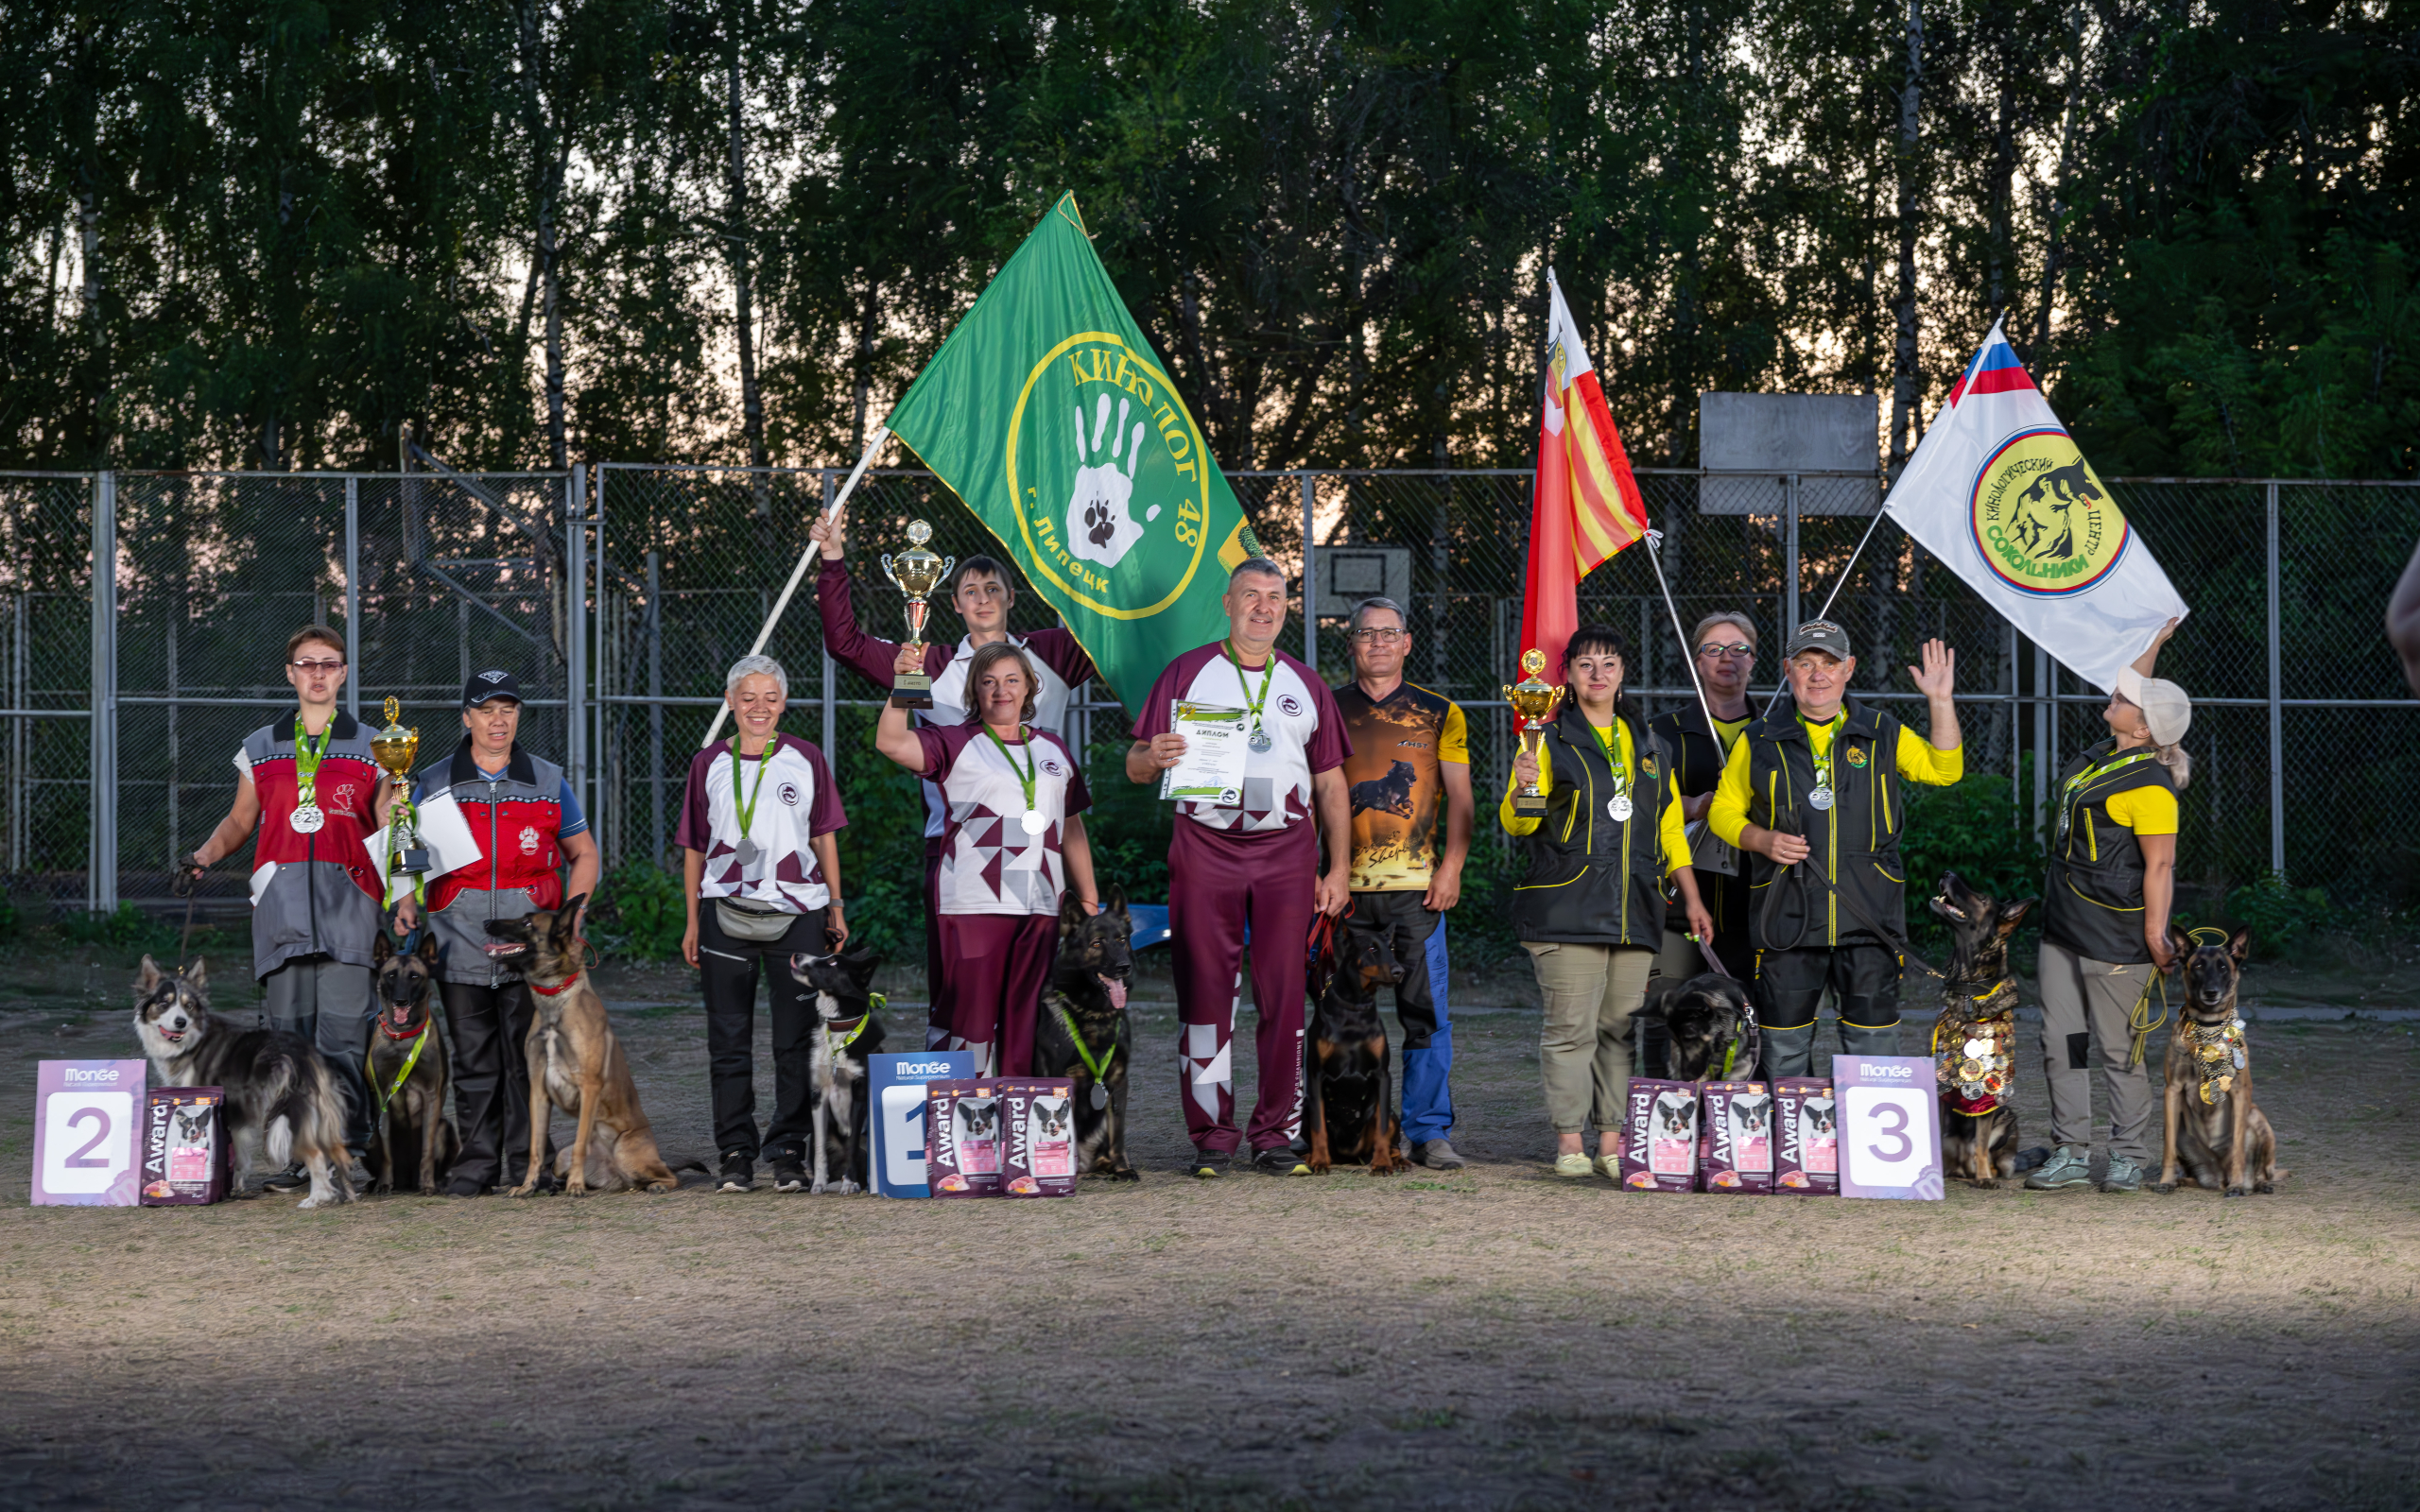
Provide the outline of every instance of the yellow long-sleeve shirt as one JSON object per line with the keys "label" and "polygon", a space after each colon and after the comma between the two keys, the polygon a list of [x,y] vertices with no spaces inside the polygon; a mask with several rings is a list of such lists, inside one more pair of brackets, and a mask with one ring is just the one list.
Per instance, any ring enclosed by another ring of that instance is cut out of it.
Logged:
{"label": "yellow long-sleeve shirt", "polygon": [[[1706,819],[1713,833],[1736,848],[1747,824],[1752,791],[1746,735],[1733,742]],[[1963,776],[1962,747],[1941,751],[1902,725],[1896,747],[1896,767],[1902,779],[1929,785],[1950,785]],[[1839,721],[1819,724],[1801,718],[1815,755],[1827,758]]]}
{"label": "yellow long-sleeve shirt", "polygon": [[[1675,790],[1659,817],[1658,828],[1666,862],[1666,874],[1691,864],[1679,795]],[[1519,837],[1533,834],[1542,821],[1541,817],[1516,816],[1512,803],[1519,785],[1517,779],[1509,776],[1498,812],[1499,822],[1506,833]],[[1618,722],[1613,727],[1616,733],[1616,759],[1625,771],[1635,770],[1634,743],[1627,725]],[[1550,748],[1542,744],[1538,753],[1540,793],[1550,795],[1554,792]]]}

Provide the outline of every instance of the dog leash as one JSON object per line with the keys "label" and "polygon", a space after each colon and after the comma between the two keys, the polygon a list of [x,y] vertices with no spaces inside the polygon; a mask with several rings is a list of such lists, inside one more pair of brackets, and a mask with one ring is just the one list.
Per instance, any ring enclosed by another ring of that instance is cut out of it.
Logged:
{"label": "dog leash", "polygon": [[[1769,942],[1773,936],[1772,914],[1779,902],[1784,877],[1794,866],[1805,865],[1807,875],[1826,888],[1832,899],[1843,906],[1857,923],[1876,936],[1905,961],[1914,963],[1945,983],[1950,980],[1948,973],[1914,953],[1902,930],[1890,929],[1868,915],[1853,896],[1840,887],[1815,860],[1810,841],[1809,853],[1799,863],[1782,864],[1769,887],[1760,920]],[[1810,920],[1802,920],[1800,935],[1801,942]],[[1806,890],[1803,879],[1799,890],[1803,897]]]}
{"label": "dog leash", "polygon": [[854,1044],[863,1034],[868,1024],[873,1021],[875,1014],[887,1007],[887,995],[877,992],[869,994],[869,1011],[857,1017],[838,1045],[834,1045],[832,1021],[824,1021],[821,1026],[827,1057],[837,1059],[838,1052]]}
{"label": "dog leash", "polygon": [[199,886],[199,879],[190,868],[180,866],[171,885],[172,896],[182,896],[186,902],[185,917],[177,958],[180,966],[186,960]]}

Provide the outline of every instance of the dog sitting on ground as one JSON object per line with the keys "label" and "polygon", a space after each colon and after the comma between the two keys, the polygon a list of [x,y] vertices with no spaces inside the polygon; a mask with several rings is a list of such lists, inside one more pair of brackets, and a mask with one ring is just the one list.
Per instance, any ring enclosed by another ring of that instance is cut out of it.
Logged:
{"label": "dog sitting on ground", "polygon": [[1682,981],[1662,977],[1651,982],[1643,1004],[1632,1016],[1633,1023],[1661,1023],[1668,1034],[1668,1079],[1685,1081],[1756,1076],[1757,1045],[1754,1016],[1744,985],[1727,976],[1709,971]]}
{"label": "dog sitting on ground", "polygon": [[1099,914],[1088,914],[1072,890],[1062,900],[1057,954],[1036,1027],[1034,1066],[1037,1076],[1070,1078],[1075,1114],[1078,1171],[1082,1175],[1125,1181],[1140,1180],[1126,1153],[1126,1105],[1133,1033],[1126,1000],[1132,969],[1131,916],[1123,890],[1110,887]]}
{"label": "dog sitting on ground", "polygon": [[880,1051],[886,1036],[870,986],[881,959],[869,949],[817,955],[799,954],[790,958],[792,978],[814,993],[820,1025],[811,1052],[810,1095],[812,1102],[811,1193],[850,1194],[870,1189],[870,1107],[867,1095],[869,1057]]}
{"label": "dog sitting on ground", "polygon": [[205,968],[199,958],[186,971],[166,972],[146,954],[134,984],[135,1027],[159,1086],[218,1086],[224,1095],[236,1190],[263,1154],[273,1170],[299,1160],[310,1174],[310,1193],[298,1206],[306,1209],[354,1200],[352,1161],[344,1143],[345,1115],[334,1075],[309,1041],[291,1032],[268,1028],[239,1030],[210,1013]]}
{"label": "dog sitting on ground", "polygon": [[1414,815],[1412,792],[1416,780],[1416,769],[1410,763],[1395,760],[1386,777],[1354,783],[1348,792],[1351,813],[1380,812],[1409,818]]}
{"label": "dog sitting on ground", "polygon": [[490,922],[491,954],[518,968],[530,991],[535,1013],[524,1047],[530,1086],[530,1156],[525,1180],[509,1194],[527,1197],[538,1190],[552,1104],[578,1119],[573,1145],[559,1152],[556,1166],[568,1194],[644,1186],[648,1192],[668,1192],[679,1180],[663,1160],[638,1097],[626,1055],[610,1026],[605,1005],[583,967],[584,943],[576,933],[584,893],[556,910],[537,910],[523,918]]}
{"label": "dog sitting on ground", "polygon": [[1390,1176],[1401,1165],[1389,1045],[1375,998],[1379,988],[1399,986],[1406,974],[1383,934],[1340,926],[1332,944],[1334,969],[1328,972],[1306,1035],[1304,1125],[1309,1139],[1308,1168],[1322,1176],[1335,1163],[1367,1163],[1373,1175]]}
{"label": "dog sitting on ground", "polygon": [[1965,1177],[1980,1188],[1994,1188],[2018,1173],[2019,1121],[2013,1103],[2017,984],[2009,964],[2009,939],[2039,899],[2030,898],[2004,903],[1977,890],[1952,870],[1943,876],[1929,911],[1950,926],[1953,936],[1952,959],[1932,1037],[1941,1106],[1945,1173]]}
{"label": "dog sitting on ground", "polygon": [[418,1191],[435,1196],[441,1177],[458,1154],[458,1138],[446,1111],[449,1070],[445,1042],[428,1008],[439,956],[435,934],[424,930],[415,951],[400,954],[382,931],[373,943],[373,969],[380,1010],[368,1057],[367,1078],[377,1116],[373,1135],[374,1193],[394,1191],[400,1172],[416,1169]]}
{"label": "dog sitting on ground", "polygon": [[2154,1192],[2172,1193],[2183,1171],[2204,1189],[2221,1189],[2227,1197],[2272,1192],[2283,1173],[2274,1166],[2276,1141],[2271,1123],[2255,1103],[2244,1024],[2237,1009],[2241,966],[2248,953],[2250,930],[2240,931],[2224,944],[2199,945],[2171,926],[2167,939],[2182,969],[2184,1001],[2169,1043],[2163,1073],[2164,1160]]}

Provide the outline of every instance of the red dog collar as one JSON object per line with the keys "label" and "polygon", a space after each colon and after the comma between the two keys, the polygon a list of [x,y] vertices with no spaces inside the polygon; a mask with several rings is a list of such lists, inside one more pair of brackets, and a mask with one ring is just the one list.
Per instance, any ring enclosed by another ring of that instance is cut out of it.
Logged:
{"label": "red dog collar", "polygon": [[551,988],[525,979],[526,983],[531,990],[544,996],[553,997],[568,990],[580,979],[577,973],[573,978],[567,979],[558,986]]}

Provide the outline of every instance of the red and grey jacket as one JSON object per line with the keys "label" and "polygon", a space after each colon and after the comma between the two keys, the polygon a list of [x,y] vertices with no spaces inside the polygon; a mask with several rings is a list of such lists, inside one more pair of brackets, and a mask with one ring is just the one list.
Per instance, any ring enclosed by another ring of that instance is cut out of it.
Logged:
{"label": "red and grey jacket", "polygon": [[561,875],[563,768],[514,747],[506,769],[492,779],[475,765],[467,736],[441,768],[423,778],[417,799],[423,804],[450,792],[480,850],[480,861],[431,880],[427,891],[428,919],[440,940],[442,980],[461,985],[496,986],[517,975],[487,955],[488,923],[559,906],[563,898]]}
{"label": "red and grey jacket", "polygon": [[251,779],[260,804],[253,891],[254,975],[263,978],[291,959],[317,954],[368,968],[380,924],[382,894],[376,865],[365,843],[378,827],[374,804],[383,776],[372,756],[368,732],[357,720],[337,711],[325,730],[314,784],[316,804],[325,816],[321,829],[306,833],[294,829],[290,821],[299,802],[295,714],[249,734],[236,759]]}

